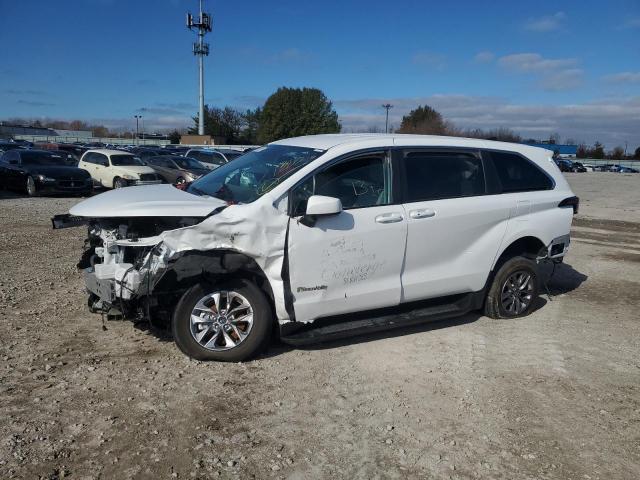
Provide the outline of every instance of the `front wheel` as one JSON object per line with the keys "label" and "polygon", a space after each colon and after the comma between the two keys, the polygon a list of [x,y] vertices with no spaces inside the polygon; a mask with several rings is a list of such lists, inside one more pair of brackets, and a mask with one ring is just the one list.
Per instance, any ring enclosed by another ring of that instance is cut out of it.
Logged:
{"label": "front wheel", "polygon": [[534,304],[539,295],[538,273],[537,264],[531,259],[521,256],[517,256],[508,260],[501,265],[493,279],[486,298],[484,311],[485,315],[497,319],[522,317],[530,314],[533,310]]}
{"label": "front wheel", "polygon": [[116,189],[123,188],[127,186],[127,182],[123,179],[118,177],[114,179],[113,184],[113,188]]}
{"label": "front wheel", "polygon": [[200,360],[233,361],[244,361],[256,355],[267,345],[271,333],[272,315],[270,306],[264,294],[256,285],[246,280],[238,280],[216,284],[200,283],[187,290],[179,302],[173,315],[172,328],[174,339],[179,349],[188,356]]}
{"label": "front wheel", "polygon": [[35,182],[32,176],[28,176],[26,180],[26,187],[25,187],[27,195],[31,197],[36,196],[37,192],[37,190]]}

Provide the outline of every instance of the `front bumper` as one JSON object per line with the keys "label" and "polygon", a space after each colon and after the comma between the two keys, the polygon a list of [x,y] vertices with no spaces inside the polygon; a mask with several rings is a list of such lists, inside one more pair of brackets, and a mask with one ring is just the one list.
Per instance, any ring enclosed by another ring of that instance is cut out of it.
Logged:
{"label": "front bumper", "polygon": [[127,184],[130,186],[134,186],[153,185],[161,184],[164,182],[160,179],[156,180],[145,180],[147,181],[139,180],[127,180]]}

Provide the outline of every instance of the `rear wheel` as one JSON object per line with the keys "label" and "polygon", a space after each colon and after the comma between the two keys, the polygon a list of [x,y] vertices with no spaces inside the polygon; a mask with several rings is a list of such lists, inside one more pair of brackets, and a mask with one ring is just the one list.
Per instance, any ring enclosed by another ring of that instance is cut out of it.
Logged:
{"label": "rear wheel", "polygon": [[537,263],[530,259],[522,256],[516,256],[503,263],[494,277],[486,298],[484,312],[489,317],[498,319],[523,317],[531,313],[539,292]]}
{"label": "rear wheel", "polygon": [[25,187],[27,195],[31,197],[35,196],[37,194],[37,190],[35,182],[32,176],[28,176],[26,180],[26,185]]}
{"label": "rear wheel", "polygon": [[198,360],[241,361],[251,358],[258,353],[266,346],[271,333],[272,317],[270,306],[265,296],[257,286],[246,280],[240,279],[214,285],[206,283],[200,283],[189,289],[180,300],[174,313],[172,325],[174,339],[179,349],[187,355]]}

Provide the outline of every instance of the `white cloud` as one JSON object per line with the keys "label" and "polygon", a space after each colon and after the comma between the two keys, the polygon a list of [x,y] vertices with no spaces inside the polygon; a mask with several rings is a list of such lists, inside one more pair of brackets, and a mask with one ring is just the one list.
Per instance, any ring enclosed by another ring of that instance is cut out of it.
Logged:
{"label": "white cloud", "polygon": [[564,12],[560,11],[552,15],[545,16],[528,20],[525,25],[525,28],[530,31],[539,32],[548,32],[557,30],[561,28],[563,21],[566,17]]}
{"label": "white cloud", "polygon": [[379,106],[386,102],[395,106],[390,112],[390,124],[399,128],[401,117],[417,106],[428,104],[443,114],[445,118],[461,128],[475,128],[490,129],[500,127],[509,127],[525,137],[545,137],[554,132],[558,132],[564,137],[572,137],[580,141],[591,143],[597,140],[611,148],[628,140],[630,145],[640,146],[640,97],[620,98],[573,104],[533,105],[514,103],[498,97],[481,97],[462,95],[434,95],[429,97],[377,98],[354,100],[340,100],[334,102],[343,125],[343,131],[364,130],[370,126],[384,126],[384,110]]}
{"label": "white cloud", "polygon": [[529,72],[541,73],[564,68],[574,67],[578,64],[578,60],[574,58],[558,59],[548,59],[537,53],[519,53],[500,57],[498,61],[500,65],[511,70],[524,73]]}
{"label": "white cloud", "polygon": [[538,78],[538,84],[543,90],[551,91],[572,90],[580,87],[583,82],[584,73],[582,69],[578,68],[580,62],[574,58],[548,59],[537,53],[520,53],[503,56],[498,59],[498,63],[506,69],[516,73],[533,75]]}
{"label": "white cloud", "polygon": [[430,68],[437,70],[443,70],[446,66],[446,57],[443,55],[431,52],[419,52],[414,54],[412,58],[412,62],[413,64]]}
{"label": "white cloud", "polygon": [[640,17],[634,17],[627,19],[623,24],[623,28],[640,28]]}
{"label": "white cloud", "polygon": [[489,63],[493,61],[495,57],[495,53],[488,51],[481,51],[474,56],[474,61],[477,63]]}
{"label": "white cloud", "polygon": [[614,74],[604,77],[607,82],[614,83],[640,83],[640,72],[622,72],[620,73]]}

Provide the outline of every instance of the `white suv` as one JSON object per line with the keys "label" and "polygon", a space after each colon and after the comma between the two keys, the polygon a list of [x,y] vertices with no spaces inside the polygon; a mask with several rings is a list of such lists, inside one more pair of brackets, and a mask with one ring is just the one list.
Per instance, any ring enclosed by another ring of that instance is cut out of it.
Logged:
{"label": "white suv", "polygon": [[94,185],[109,188],[120,188],[132,185],[150,185],[162,183],[162,177],[157,174],[154,169],[145,165],[140,158],[127,152],[119,150],[98,149],[86,151],[82,156],[77,167],[87,170],[93,179]]}
{"label": "white suv", "polygon": [[405,135],[318,135],[278,141],[253,151],[192,183],[184,192],[170,185],[111,191],[84,201],[53,221],[57,227],[89,223],[89,240],[79,265],[85,272],[90,309],[171,325],[176,344],[186,354],[197,359],[239,361],[255,355],[267,342],[276,325],[283,340],[294,344],[449,317],[480,309],[493,318],[519,317],[531,313],[539,290],[538,262],[560,261],[567,251],[572,217],[579,203],[547,150],[525,145],[459,138]]}

